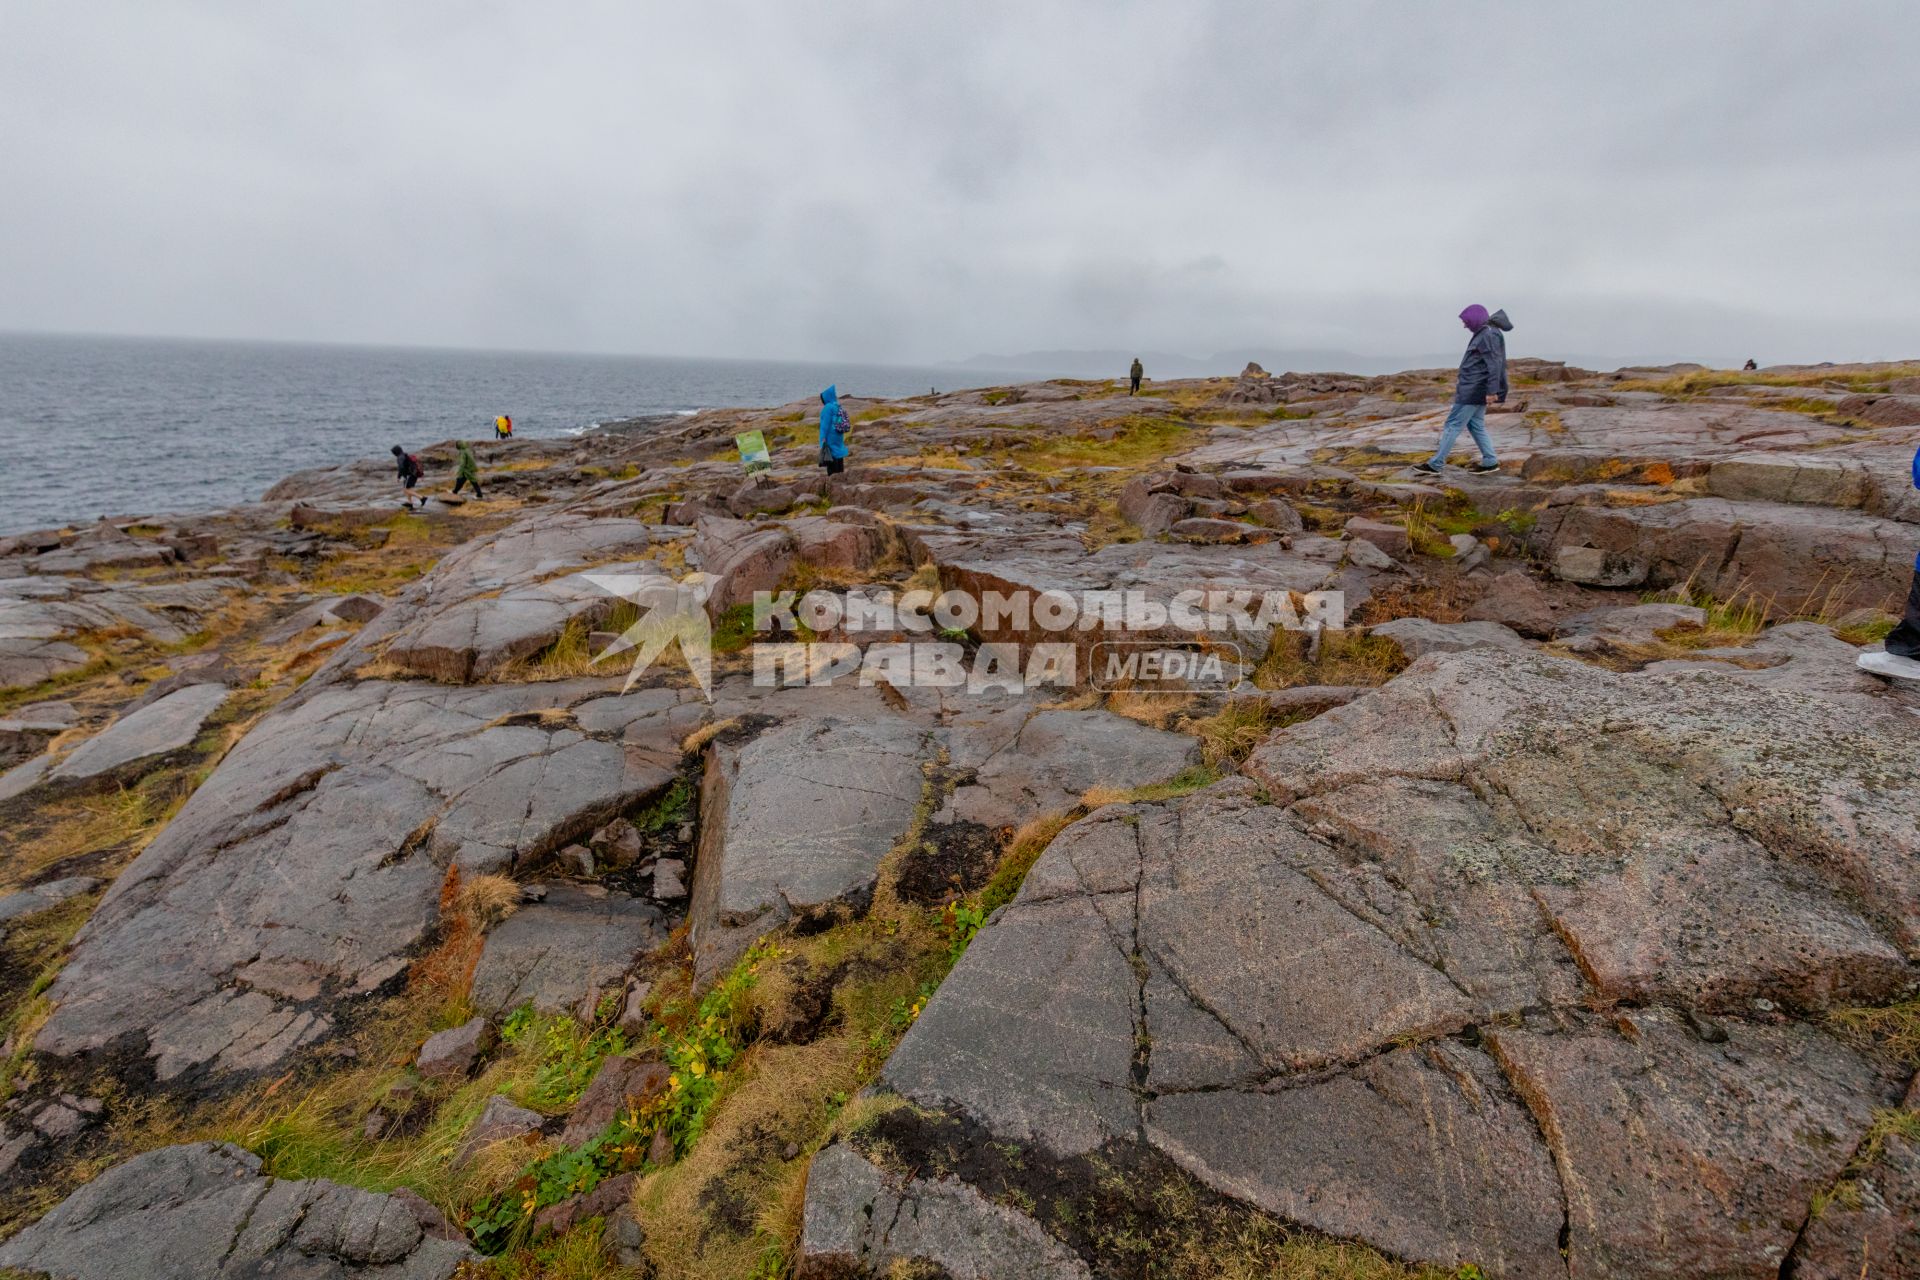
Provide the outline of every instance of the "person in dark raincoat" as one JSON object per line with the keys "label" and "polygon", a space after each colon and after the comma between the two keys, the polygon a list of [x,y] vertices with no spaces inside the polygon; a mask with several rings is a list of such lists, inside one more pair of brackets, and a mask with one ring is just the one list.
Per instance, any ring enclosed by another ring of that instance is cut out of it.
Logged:
{"label": "person in dark raincoat", "polygon": [[1131,363],[1129,375],[1130,381],[1130,395],[1137,395],[1141,386],[1144,370],[1140,359],[1136,356]]}
{"label": "person in dark raincoat", "polygon": [[1469,432],[1479,451],[1479,460],[1469,468],[1477,473],[1498,471],[1498,463],[1485,427],[1486,404],[1503,402],[1508,390],[1504,334],[1513,328],[1504,311],[1489,313],[1485,307],[1475,303],[1461,311],[1459,319],[1472,334],[1460,366],[1453,405],[1443,426],[1439,444],[1433,458],[1412,468],[1415,472],[1427,475],[1439,475],[1462,430]]}

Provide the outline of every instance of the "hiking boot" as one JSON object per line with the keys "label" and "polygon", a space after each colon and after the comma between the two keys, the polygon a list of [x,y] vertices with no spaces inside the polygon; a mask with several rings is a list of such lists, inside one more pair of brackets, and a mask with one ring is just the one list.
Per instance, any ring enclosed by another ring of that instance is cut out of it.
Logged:
{"label": "hiking boot", "polygon": [[1471,472],[1482,474],[1495,473],[1500,470],[1498,463],[1475,462],[1468,467]]}
{"label": "hiking boot", "polygon": [[1883,677],[1916,681],[1920,681],[1920,660],[1880,651],[1870,651],[1860,655],[1855,664],[1859,669]]}
{"label": "hiking boot", "polygon": [[1423,462],[1413,466],[1411,470],[1419,474],[1436,476],[1441,474],[1440,468],[1436,467],[1430,462]]}

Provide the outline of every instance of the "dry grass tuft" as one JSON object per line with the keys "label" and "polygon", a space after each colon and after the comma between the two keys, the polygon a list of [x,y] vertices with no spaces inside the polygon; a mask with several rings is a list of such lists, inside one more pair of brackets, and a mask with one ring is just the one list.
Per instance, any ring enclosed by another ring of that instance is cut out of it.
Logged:
{"label": "dry grass tuft", "polygon": [[473,928],[484,930],[506,919],[517,910],[521,902],[521,885],[510,877],[494,874],[480,874],[459,884],[457,899],[457,911]]}
{"label": "dry grass tuft", "polygon": [[699,751],[715,738],[739,725],[741,720],[737,717],[730,717],[725,719],[711,722],[696,729],[687,735],[680,744],[683,755],[690,755]]}
{"label": "dry grass tuft", "polygon": [[1178,716],[1190,709],[1197,700],[1190,692],[1159,686],[1140,687],[1128,684],[1112,690],[1107,694],[1105,706],[1108,711],[1151,727],[1164,729]]}
{"label": "dry grass tuft", "polygon": [[1130,801],[1132,795],[1131,791],[1102,784],[1098,784],[1086,790],[1080,798],[1080,806],[1090,812],[1109,805],[1126,803]]}
{"label": "dry grass tuft", "polygon": [[1878,1007],[1860,1007],[1835,1010],[1827,1015],[1828,1024],[1845,1038],[1859,1044],[1877,1046],[1909,1066],[1920,1066],[1920,998]]}
{"label": "dry grass tuft", "polygon": [[1200,739],[1203,762],[1216,769],[1237,769],[1258,745],[1266,741],[1274,731],[1298,718],[1284,716],[1257,698],[1234,698],[1212,716],[1185,722],[1182,728]]}
{"label": "dry grass tuft", "polygon": [[1386,637],[1377,637],[1353,628],[1321,631],[1316,653],[1312,633],[1276,628],[1268,653],[1253,673],[1253,683],[1261,689],[1278,689],[1312,685],[1382,685],[1410,664],[1399,646]]}

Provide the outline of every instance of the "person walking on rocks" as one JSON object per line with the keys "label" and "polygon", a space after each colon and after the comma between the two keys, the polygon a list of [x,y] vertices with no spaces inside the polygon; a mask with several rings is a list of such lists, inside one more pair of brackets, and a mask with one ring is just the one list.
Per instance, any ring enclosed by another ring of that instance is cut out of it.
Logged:
{"label": "person walking on rocks", "polygon": [[[396,460],[398,478],[403,487],[403,504],[409,510],[415,509],[413,490],[424,474],[422,466],[417,458],[396,444],[391,451]],[[422,496],[419,502],[419,507],[424,509],[427,500]]]}
{"label": "person walking on rocks", "polygon": [[[1914,574],[1905,604],[1903,620],[1886,638],[1883,651],[1864,652],[1856,661],[1860,669],[1883,677],[1920,681],[1920,554],[1916,554]],[[1911,466],[1912,479],[1916,489],[1920,489],[1920,448],[1916,450]]]}
{"label": "person walking on rocks", "polygon": [[1130,396],[1138,394],[1142,380],[1144,371],[1142,363],[1136,356],[1131,363],[1129,375],[1130,383]]}
{"label": "person walking on rocks", "polygon": [[460,492],[463,486],[470,486],[475,500],[483,501],[477,461],[466,440],[456,442],[457,457],[456,462],[456,478],[451,492],[456,495]]}
{"label": "person walking on rocks", "polygon": [[1469,432],[1479,452],[1479,460],[1468,469],[1483,473],[1498,471],[1498,464],[1485,427],[1486,405],[1503,402],[1508,390],[1504,334],[1513,328],[1504,311],[1489,313],[1483,305],[1473,304],[1461,311],[1459,319],[1472,334],[1459,369],[1454,403],[1445,421],[1435,455],[1412,469],[1422,475],[1439,475],[1462,430]]}
{"label": "person walking on rocks", "polygon": [[845,438],[850,425],[847,413],[837,399],[837,386],[829,386],[820,395],[822,406],[819,434],[819,465],[824,468],[829,476],[843,474],[845,462],[850,453]]}

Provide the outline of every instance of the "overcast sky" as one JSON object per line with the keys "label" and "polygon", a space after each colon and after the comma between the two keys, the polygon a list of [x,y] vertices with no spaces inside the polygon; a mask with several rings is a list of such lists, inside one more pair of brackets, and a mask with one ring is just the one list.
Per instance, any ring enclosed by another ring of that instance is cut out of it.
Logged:
{"label": "overcast sky", "polygon": [[1038,348],[1311,347],[1406,355],[1452,351],[1460,306],[1477,300],[1513,313],[1513,353],[1775,362],[1920,355],[1920,3],[1901,0],[1324,3],[795,3],[306,3],[0,1],[0,328],[921,363]]}

